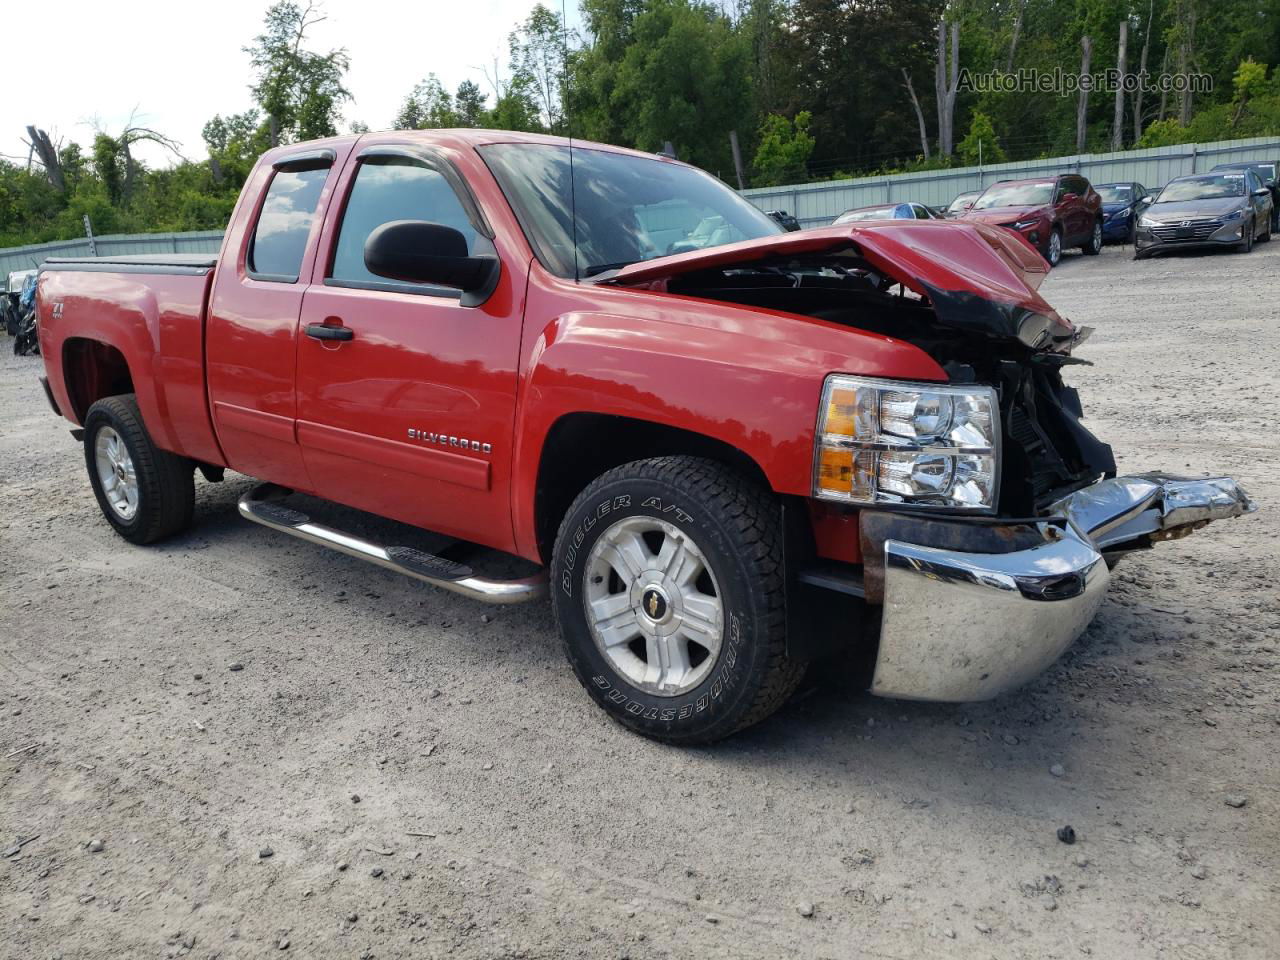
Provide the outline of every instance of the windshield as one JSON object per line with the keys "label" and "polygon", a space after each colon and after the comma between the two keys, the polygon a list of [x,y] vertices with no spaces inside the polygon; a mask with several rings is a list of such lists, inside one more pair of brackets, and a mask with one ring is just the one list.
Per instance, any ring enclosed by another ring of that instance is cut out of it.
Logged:
{"label": "windshield", "polygon": [[1164,203],[1227,198],[1245,196],[1245,174],[1241,172],[1210,175],[1173,181],[1166,186],[1155,203]]}
{"label": "windshield", "polygon": [[1051,203],[1054,186],[1054,181],[1035,183],[1014,183],[994,185],[986,190],[974,204],[974,209],[984,209],[1000,207],[1020,207],[1045,205]]}
{"label": "windshield", "polygon": [[543,266],[560,277],[589,277],[639,261],[784,233],[778,224],[712,176],[692,167],[657,159],[575,147],[572,154],[573,183],[570,191],[570,158],[567,146],[509,143],[478,148],[496,178]]}
{"label": "windshield", "polygon": [[1133,191],[1131,186],[1127,184],[1103,185],[1095,188],[1103,203],[1129,203],[1133,198]]}
{"label": "windshield", "polygon": [[888,219],[895,219],[897,205],[873,207],[848,211],[842,214],[834,221],[835,225],[858,221]]}
{"label": "windshield", "polygon": [[972,203],[980,194],[976,192],[962,194],[956,197],[947,208],[949,212],[957,211]]}

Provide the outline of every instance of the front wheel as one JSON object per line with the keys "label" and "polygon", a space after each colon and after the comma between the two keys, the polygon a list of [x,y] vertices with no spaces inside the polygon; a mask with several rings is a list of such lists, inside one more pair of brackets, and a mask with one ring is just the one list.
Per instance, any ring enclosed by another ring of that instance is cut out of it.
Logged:
{"label": "front wheel", "polygon": [[629,463],[604,473],[576,498],[559,529],[552,562],[553,606],[568,658],[591,697],[618,722],[644,735],[664,741],[690,744],[716,741],[767,717],[783,704],[801,680],[806,664],[786,656],[781,522],[778,505],[766,490],[717,462],[691,457],[668,457]]}
{"label": "front wheel", "polygon": [[1254,243],[1254,228],[1252,222],[1244,228],[1245,233],[1244,237],[1235,248],[1235,252],[1248,254],[1252,251]]}
{"label": "front wheel", "polygon": [[1051,267],[1055,267],[1060,263],[1062,252],[1062,238],[1061,231],[1056,227],[1051,231],[1048,243],[1045,258]]}
{"label": "front wheel", "polygon": [[91,484],[104,516],[121,536],[135,544],[148,544],[175,534],[190,525],[194,504],[194,469],[191,461],[156,447],[142,420],[134,395],[126,394],[99,400],[91,406],[84,420],[84,450]]}
{"label": "front wheel", "polygon": [[1092,232],[1088,241],[1081,249],[1085,255],[1095,255],[1099,254],[1103,246],[1103,232],[1101,220],[1095,220]]}

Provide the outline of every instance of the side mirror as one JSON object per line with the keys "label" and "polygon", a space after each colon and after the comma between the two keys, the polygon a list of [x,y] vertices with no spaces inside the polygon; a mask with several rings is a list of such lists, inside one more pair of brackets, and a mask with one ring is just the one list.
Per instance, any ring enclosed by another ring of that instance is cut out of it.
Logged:
{"label": "side mirror", "polygon": [[1271,192],[1270,188],[1263,187],[1253,191],[1253,195],[1261,197],[1265,196],[1269,196]]}
{"label": "side mirror", "polygon": [[1069,192],[1064,194],[1059,202],[1062,203],[1070,203],[1079,200],[1079,195],[1073,192]]}
{"label": "side mirror", "polygon": [[1149,205],[1154,202],[1154,198],[1150,195],[1141,198],[1140,203]]}
{"label": "side mirror", "polygon": [[365,243],[364,256],[366,268],[376,275],[403,282],[435,284],[462,290],[462,305],[477,305],[484,302],[496,286],[500,271],[498,258],[488,256],[469,256],[466,238],[460,231],[446,225],[424,221],[399,220],[384,223],[371,232]]}

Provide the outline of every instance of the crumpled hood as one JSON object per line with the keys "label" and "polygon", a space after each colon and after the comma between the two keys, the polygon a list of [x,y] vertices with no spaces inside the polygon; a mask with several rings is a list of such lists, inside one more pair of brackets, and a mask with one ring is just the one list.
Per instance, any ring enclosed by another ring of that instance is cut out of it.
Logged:
{"label": "crumpled hood", "polygon": [[1036,291],[1050,267],[1035,249],[1011,230],[967,220],[913,220],[855,223],[778,235],[640,262],[602,276],[599,283],[630,286],[660,283],[672,277],[700,270],[727,268],[780,257],[849,252],[860,254],[872,267],[932,301],[939,320],[952,326],[998,337],[1013,337],[1034,348],[1066,350],[1079,338],[1075,327],[1056,312]]}
{"label": "crumpled hood", "polygon": [[1245,206],[1248,201],[1248,197],[1229,197],[1187,201],[1179,201],[1151,204],[1144,215],[1161,222],[1176,221],[1184,219],[1207,217],[1219,217]]}

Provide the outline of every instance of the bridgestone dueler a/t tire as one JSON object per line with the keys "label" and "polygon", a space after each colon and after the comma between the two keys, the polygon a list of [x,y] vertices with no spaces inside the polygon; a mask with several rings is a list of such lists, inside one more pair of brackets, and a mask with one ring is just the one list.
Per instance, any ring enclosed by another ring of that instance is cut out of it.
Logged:
{"label": "bridgestone dueler a/t tire", "polygon": [[[90,481],[104,516],[122,537],[136,544],[149,544],[173,535],[191,525],[194,505],[194,467],[190,460],[160,449],[153,442],[144,425],[133,393],[101,399],[90,407],[84,421],[84,449]],[[122,439],[133,463],[138,485],[138,506],[132,518],[124,521],[111,507],[102,488],[95,462],[95,446],[97,434],[105,426],[111,426]]]}
{"label": "bridgestone dueler a/t tire", "polygon": [[[594,700],[620,723],[650,738],[692,745],[722,739],[769,716],[787,700],[802,678],[806,664],[786,657],[782,534],[778,504],[767,491],[719,462],[690,457],[668,457],[628,463],[604,473],[578,496],[564,518],[554,548],[551,576],[553,605],[567,655],[579,679]],[[595,541],[617,521],[634,516],[650,516],[670,523],[689,536],[703,553],[715,579],[723,611],[724,630],[717,661],[699,685],[675,697],[661,696],[640,690],[616,671],[594,641],[584,605],[585,572]]]}

